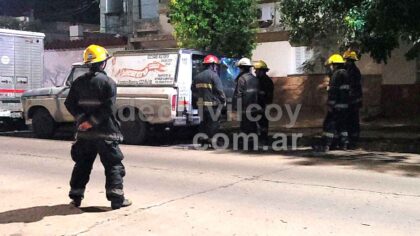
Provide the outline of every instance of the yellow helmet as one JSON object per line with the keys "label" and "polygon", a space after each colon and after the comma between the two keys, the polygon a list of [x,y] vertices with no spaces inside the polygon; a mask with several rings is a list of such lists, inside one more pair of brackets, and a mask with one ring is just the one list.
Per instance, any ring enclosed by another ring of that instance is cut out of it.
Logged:
{"label": "yellow helmet", "polygon": [[345,61],[341,55],[337,54],[333,54],[325,63],[325,65],[338,64],[344,64],[345,62]]}
{"label": "yellow helmet", "polygon": [[100,46],[96,45],[89,45],[85,50],[83,54],[83,59],[85,64],[90,64],[102,62],[107,60],[111,57],[106,49]]}
{"label": "yellow helmet", "polygon": [[349,59],[357,61],[359,60],[357,53],[354,51],[348,50],[344,52],[343,57],[345,59]]}
{"label": "yellow helmet", "polygon": [[269,69],[267,65],[263,60],[260,60],[254,63],[254,68],[257,69],[262,69],[269,70]]}

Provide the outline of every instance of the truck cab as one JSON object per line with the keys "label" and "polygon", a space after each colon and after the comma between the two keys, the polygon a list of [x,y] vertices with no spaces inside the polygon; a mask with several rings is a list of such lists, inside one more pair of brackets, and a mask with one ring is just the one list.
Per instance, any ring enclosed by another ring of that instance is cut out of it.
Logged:
{"label": "truck cab", "polygon": [[[170,49],[155,51],[150,50],[142,51],[128,51],[116,52],[108,62],[105,71],[117,84],[117,117],[121,123],[121,128],[126,144],[140,144],[145,142],[153,128],[193,127],[199,125],[200,121],[198,110],[193,107],[191,86],[194,76],[203,70],[202,62],[206,54],[197,50],[181,49]],[[22,96],[22,101],[25,119],[27,124],[31,124],[36,135],[42,138],[48,138],[52,136],[60,125],[71,123],[75,120],[63,105],[72,83],[81,75],[89,71],[84,64],[73,64],[72,69],[64,85],[60,87],[37,89],[25,92]],[[228,96],[232,94],[234,87],[233,76],[224,76],[223,83]],[[224,67],[222,74],[229,74],[229,67]]]}

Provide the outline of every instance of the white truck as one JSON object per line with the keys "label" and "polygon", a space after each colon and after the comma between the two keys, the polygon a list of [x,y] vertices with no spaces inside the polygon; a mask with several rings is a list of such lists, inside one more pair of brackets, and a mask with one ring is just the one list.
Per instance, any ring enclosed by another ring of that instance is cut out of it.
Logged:
{"label": "white truck", "polygon": [[[186,127],[197,126],[200,122],[198,111],[192,107],[192,93],[191,88],[193,77],[203,69],[202,64],[205,53],[196,50],[182,49],[167,49],[169,50],[131,51],[116,52],[108,63],[106,70],[107,74],[117,82],[117,109],[125,142],[129,144],[140,144],[146,141],[152,129],[159,130],[158,128]],[[71,72],[64,85],[60,87],[36,89],[25,92],[22,97],[25,119],[27,124],[31,124],[35,133],[38,137],[45,138],[51,137],[60,125],[73,122],[73,118],[64,106],[64,102],[72,82],[80,75],[87,72],[87,68],[81,64],[74,64]],[[233,75],[228,78],[224,76],[224,82],[226,93],[231,96],[234,88]],[[228,67],[223,67],[223,74],[228,74]]]}
{"label": "white truck", "polygon": [[4,124],[8,124],[15,121],[23,121],[22,112],[22,105],[20,99],[21,95],[27,90],[40,88],[42,84],[43,74],[44,34],[40,33],[5,29],[0,29],[0,122]]}

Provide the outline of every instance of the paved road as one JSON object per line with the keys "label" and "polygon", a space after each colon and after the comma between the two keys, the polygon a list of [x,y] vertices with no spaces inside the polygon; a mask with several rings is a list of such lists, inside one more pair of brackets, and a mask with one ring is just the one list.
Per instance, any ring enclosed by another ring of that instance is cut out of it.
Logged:
{"label": "paved road", "polygon": [[327,156],[314,156],[308,151],[303,150],[280,153],[249,153],[226,151],[197,151],[181,145],[165,147],[131,146],[122,146],[127,170],[126,193],[135,203],[132,207],[112,212],[105,198],[103,168],[96,162],[82,208],[78,209],[69,206],[67,197],[69,177],[73,163],[68,155],[71,141],[41,140],[26,138],[0,137],[0,235],[299,235],[417,235],[420,230],[420,156],[410,154],[353,152],[349,153],[335,152]]}

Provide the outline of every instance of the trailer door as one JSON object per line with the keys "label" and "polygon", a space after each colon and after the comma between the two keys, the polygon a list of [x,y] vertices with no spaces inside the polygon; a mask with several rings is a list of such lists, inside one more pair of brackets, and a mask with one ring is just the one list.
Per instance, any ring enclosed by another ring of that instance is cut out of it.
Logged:
{"label": "trailer door", "polygon": [[20,97],[23,92],[30,89],[31,75],[31,43],[32,39],[23,37],[15,37],[14,43],[15,53],[15,77],[14,81],[15,97]]}
{"label": "trailer door", "polygon": [[0,36],[0,110],[11,110],[15,104],[14,105],[15,91],[15,68],[14,45],[14,37],[5,35],[6,36]]}

